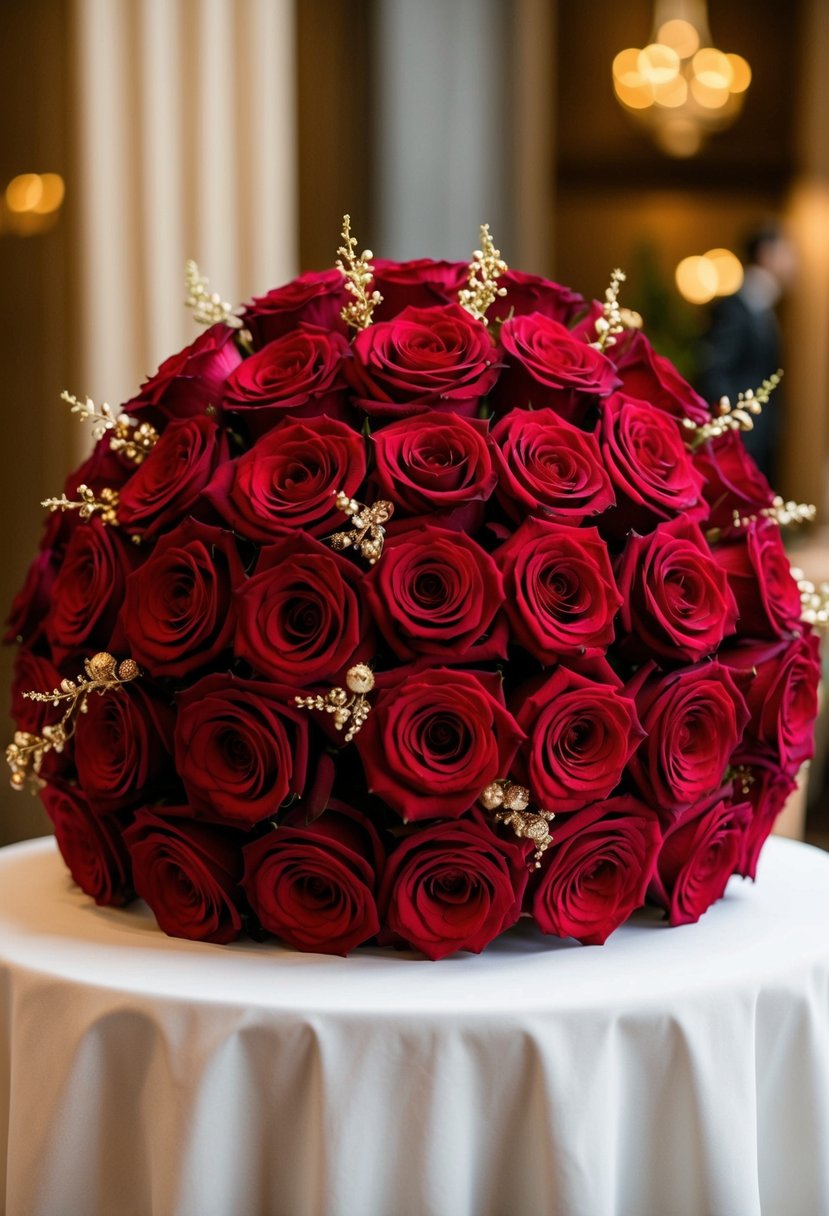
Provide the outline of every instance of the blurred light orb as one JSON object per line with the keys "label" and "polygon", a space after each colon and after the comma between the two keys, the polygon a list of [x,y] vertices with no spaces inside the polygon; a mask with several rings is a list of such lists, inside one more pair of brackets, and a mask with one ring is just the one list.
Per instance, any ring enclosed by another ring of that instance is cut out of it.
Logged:
{"label": "blurred light orb", "polygon": [[731,251],[725,248],[715,248],[706,252],[704,258],[711,262],[715,269],[717,280],[717,286],[716,295],[721,297],[731,295],[737,292],[742,285],[744,277],[744,270],[740,259]]}
{"label": "blurred light orb", "polygon": [[651,43],[640,51],[637,58],[637,67],[643,78],[653,85],[664,85],[674,80],[678,75],[680,68],[680,57],[672,47],[659,43]]}
{"label": "blurred light orb", "polygon": [[749,64],[742,56],[730,52],[727,56],[732,72],[730,91],[734,94],[741,94],[747,90],[752,80],[752,73]]}
{"label": "blurred light orb", "polygon": [[712,47],[707,47],[698,51],[694,56],[692,62],[692,69],[693,77],[703,85],[713,90],[724,90],[729,91],[733,77],[733,69],[727,55]]}
{"label": "blurred light orb", "polygon": [[693,76],[690,82],[691,95],[698,104],[706,109],[713,110],[723,109],[730,102],[731,94],[727,87],[715,87],[704,83],[699,77]]}
{"label": "blurred light orb", "polygon": [[40,175],[32,173],[26,173],[15,176],[8,184],[5,193],[6,204],[9,210],[15,213],[22,213],[33,211],[41,202],[43,191],[43,187]]}
{"label": "blurred light orb", "polygon": [[675,18],[664,22],[659,28],[656,35],[656,41],[673,49],[681,60],[692,57],[700,47],[700,40],[698,32],[690,22],[682,18]]}
{"label": "blurred light orb", "polygon": [[65,192],[64,179],[57,173],[45,173],[40,175],[41,191],[40,199],[31,209],[37,214],[49,214],[58,210],[63,203]]}
{"label": "blurred light orb", "polygon": [[678,75],[671,81],[664,84],[654,86],[654,95],[656,103],[661,106],[672,109],[685,105],[688,93],[687,82],[683,75]]}
{"label": "blurred light orb", "polygon": [[690,303],[697,304],[709,303],[717,293],[718,280],[717,271],[713,263],[706,256],[692,255],[681,260],[675,269],[675,279],[678,290],[684,299]]}

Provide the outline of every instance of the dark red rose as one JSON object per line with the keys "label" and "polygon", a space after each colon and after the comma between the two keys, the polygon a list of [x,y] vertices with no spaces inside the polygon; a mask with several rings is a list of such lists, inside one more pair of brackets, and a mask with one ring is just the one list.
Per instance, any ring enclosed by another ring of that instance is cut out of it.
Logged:
{"label": "dark red rose", "polygon": [[75,883],[100,906],[123,906],[133,898],[130,858],[123,836],[124,825],[114,818],[103,820],[92,814],[82,793],[77,788],[46,784],[39,792],[44,808],[52,823],[58,848]]}
{"label": "dark red rose", "polygon": [[632,912],[643,904],[659,853],[662,837],[657,814],[631,796],[620,796],[579,811],[553,826],[553,845],[543,856],[539,881],[533,885],[530,905],[532,916],[542,932],[576,939],[586,945],[601,945],[613,931],[626,921]]}
{"label": "dark red rose", "polygon": [[644,654],[656,654],[674,662],[700,660],[715,651],[724,637],[735,631],[737,608],[725,574],[716,563],[698,525],[683,519],[676,519],[662,524],[647,537],[632,535],[618,564],[616,574],[623,601],[620,618],[623,629],[632,636]]}
{"label": "dark red rose", "polygon": [[13,600],[6,623],[6,631],[3,637],[4,643],[24,642],[31,643],[40,636],[52,601],[51,595],[53,585],[61,565],[62,557],[58,550],[47,548],[41,550],[29,566],[23,585]]}
{"label": "dark red rose", "polygon": [[444,656],[444,661],[454,662],[463,659],[473,646],[478,658],[505,657],[505,637],[495,637],[483,642],[504,599],[502,577],[492,557],[467,535],[428,524],[387,540],[381,560],[373,568],[365,581],[367,602],[385,640],[398,657],[410,661],[418,655]]}
{"label": "dark red rose", "polygon": [[736,869],[739,875],[754,880],[761,851],[774,826],[776,820],[797,787],[797,782],[792,774],[779,767],[772,752],[759,747],[741,752],[734,762],[737,769],[734,780],[735,790],[733,797],[734,802],[748,802],[751,809],[751,816],[745,832],[743,854]]}
{"label": "dark red rose", "polygon": [[666,909],[671,925],[695,923],[709,907],[723,896],[729,879],[737,868],[743,855],[745,835],[750,821],[751,810],[747,802],[733,804],[727,793],[692,808],[667,829],[648,894],[649,899]]}
{"label": "dark red rose", "polygon": [[365,815],[335,802],[312,824],[305,825],[301,813],[291,813],[277,829],[245,846],[244,887],[253,910],[265,929],[298,950],[343,955],[376,935],[380,926],[376,902],[376,890],[384,852],[376,831]]}
{"label": "dark red rose", "polygon": [[497,352],[487,328],[457,304],[431,308],[407,308],[391,321],[374,323],[357,334],[352,346],[353,360],[345,367],[358,405],[371,415],[390,418],[406,417],[430,410],[449,411],[472,416],[498,377]]}
{"label": "dark red rose", "polygon": [[382,259],[373,259],[372,266],[374,279],[372,287],[380,291],[383,300],[372,315],[374,323],[387,321],[395,317],[408,306],[422,309],[457,302],[458,292],[467,285],[468,267],[465,263],[457,262],[435,261],[425,258],[400,263]]}
{"label": "dark red rose", "polygon": [[226,380],[223,408],[245,424],[253,436],[260,436],[286,417],[309,418],[323,415],[343,417],[347,388],[343,373],[344,362],[349,358],[349,343],[342,334],[301,324],[297,329],[271,342],[242,362]]}
{"label": "dark red rose", "polygon": [[[117,452],[113,451],[110,445],[111,437],[108,433],[95,444],[89,456],[67,476],[64,485],[64,492],[70,500],[78,499],[78,487],[83,484],[92,489],[98,497],[104,488],[119,490],[135,471],[136,465]],[[57,518],[62,531],[71,532],[73,526],[78,522],[73,513]]]}
{"label": "dark red rose", "polygon": [[614,684],[612,672],[608,669],[608,680],[594,679],[560,666],[554,674],[527,694],[520,691],[511,705],[517,721],[527,738],[519,754],[523,772],[537,804],[555,812],[572,811],[608,796],[620,782],[625,768],[643,736],[633,700]]}
{"label": "dark red rose", "polygon": [[735,509],[742,516],[750,516],[771,505],[775,496],[771,487],[747,451],[741,434],[730,429],[722,436],[706,443],[695,452],[694,459],[697,468],[705,478],[703,494],[710,508],[709,526],[727,530],[732,527]]}
{"label": "dark red rose", "polygon": [[642,332],[638,330],[621,348],[612,348],[610,352],[622,381],[622,390],[626,395],[646,401],[666,413],[678,418],[688,417],[698,424],[709,420],[710,412],[707,404],[683,378],[669,360],[655,352],[649,341]]}
{"label": "dark red rose", "polygon": [[414,514],[448,511],[489,498],[496,483],[487,436],[487,423],[463,418],[455,414],[429,411],[384,427],[372,435],[376,465],[375,475],[380,496],[393,501],[395,508]]}
{"label": "dark red rose", "polygon": [[818,710],[818,693],[821,676],[819,640],[813,633],[785,641],[736,647],[720,653],[718,657],[735,671],[746,699],[751,718],[746,731],[746,740],[753,740],[771,750],[780,766],[794,774],[802,763],[812,756],[814,748],[814,725]]}
{"label": "dark red rose", "polygon": [[248,827],[275,813],[289,795],[301,795],[305,786],[308,758],[309,714],[293,706],[293,689],[241,679],[224,673],[207,676],[178,696],[178,713],[175,729],[176,770],[185,787],[192,810],[200,817],[217,819]]}
{"label": "dark red rose", "polygon": [[171,756],[174,713],[170,706],[139,680],[107,695],[91,695],[88,700],[86,713],[78,715],[74,752],[79,782],[92,811],[97,814],[107,814],[132,808],[166,791],[174,783],[175,775]]}
{"label": "dark red rose", "polygon": [[721,787],[729,761],[740,741],[748,719],[745,701],[728,669],[714,661],[664,674],[656,672],[653,663],[640,670],[628,686],[629,694],[634,695],[639,716],[647,736],[631,761],[630,773],[642,796],[648,803],[674,815]]}
{"label": "dark red rose", "polygon": [[613,489],[603,464],[597,439],[594,434],[582,431],[566,422],[553,409],[525,410],[517,409],[506,415],[495,427],[492,433],[498,470],[497,498],[513,522],[521,521],[529,514],[548,518],[556,522],[576,525],[612,506],[615,500]]}
{"label": "dark red rose", "polygon": [[345,278],[340,270],[333,268],[322,272],[308,272],[252,301],[243,312],[243,323],[252,335],[255,348],[259,349],[267,344],[295,330],[301,322],[327,329],[345,332],[346,327],[341,317],[341,313],[349,298],[345,289]]}
{"label": "dark red rose", "polygon": [[253,576],[240,587],[236,596],[238,623],[234,646],[237,657],[247,660],[257,673],[299,689],[310,685],[337,682],[351,664],[360,660],[357,650],[365,641],[367,619],[361,605],[360,588],[361,574],[353,564],[301,532],[262,550]]}
{"label": "dark red rose", "polygon": [[212,662],[233,643],[234,628],[233,592],[245,575],[230,532],[188,519],[160,540],[144,566],[127,579],[124,601],[113,646],[122,646],[151,676],[180,678]]}
{"label": "dark red rose", "polygon": [[233,529],[248,539],[265,543],[282,533],[300,528],[317,537],[322,537],[342,527],[345,521],[335,502],[339,490],[353,498],[365,478],[366,460],[364,439],[347,424],[323,416],[299,421],[286,419],[255,443],[252,448],[237,459],[221,465],[206,493],[209,500]]}
{"label": "dark red rose", "polygon": [[188,817],[189,808],[165,807],[162,814],[146,809],[139,812],[124,836],[130,851],[136,892],[148,904],[162,930],[169,935],[195,940],[226,944],[238,938],[242,929],[240,885],[241,873],[241,835],[229,829],[195,822]]}
{"label": "dark red rose", "polygon": [[538,313],[508,319],[503,325],[500,336],[507,358],[507,368],[502,373],[492,400],[498,413],[505,413],[514,408],[551,408],[568,421],[579,422],[597,397],[606,396],[619,383],[615,370],[607,357],[584,341],[577,339],[560,323]]}
{"label": "dark red rose", "polygon": [[124,406],[125,412],[159,427],[174,419],[204,415],[210,407],[216,410],[220,407],[227,377],[240,362],[242,357],[235,343],[236,330],[223,324],[216,324],[207,329],[191,344],[163,362],[157,372],[142,385],[138,395]]}
{"label": "dark red rose", "polygon": [[379,898],[385,939],[404,942],[435,960],[463,949],[478,953],[493,939],[517,921],[528,876],[525,848],[501,839],[480,819],[468,819],[437,824],[404,836],[388,860]]}
{"label": "dark red rose", "polygon": [[509,270],[499,279],[499,286],[506,289],[506,295],[496,299],[487,312],[487,321],[501,320],[532,313],[537,313],[567,326],[587,308],[587,303],[581,295],[562,285],[539,276],[515,270]]}
{"label": "dark red rose", "polygon": [[386,682],[356,740],[370,791],[385,800],[405,821],[459,816],[474,804],[487,784],[506,775],[523,733],[504,707],[499,676],[440,668],[416,672],[399,669]]}
{"label": "dark red rose", "polygon": [[79,656],[106,649],[124,596],[128,575],[139,565],[139,555],[117,529],[104,525],[95,517],[75,528],[58,574],[51,589],[51,608],[45,622],[46,632],[53,649],[54,662],[59,665],[66,660],[77,662]]}
{"label": "dark red rose", "polygon": [[148,537],[155,536],[173,526],[190,513],[220,463],[227,460],[227,438],[208,417],[194,417],[171,422],[153,448],[120,492],[118,520],[129,532]]}
{"label": "dark red rose", "polygon": [[657,408],[615,392],[602,404],[601,449],[606,468],[617,491],[617,507],[604,521],[618,534],[624,534],[633,528],[641,532],[651,530],[658,522],[681,514],[687,519],[701,519],[707,515],[707,507],[702,498],[703,478],[694,466],[677,421]]}
{"label": "dark red rose", "polygon": [[752,521],[731,536],[726,543],[715,545],[712,550],[715,561],[725,572],[738,609],[737,633],[752,639],[773,638],[792,633],[799,628],[802,610],[800,594],[793,576],[777,523],[767,519],[758,519]]}
{"label": "dark red rose", "polygon": [[41,735],[44,723],[57,720],[60,715],[51,704],[34,701],[23,696],[27,692],[48,692],[59,687],[62,677],[49,658],[37,653],[27,646],[22,646],[15,655],[12,681],[10,714],[21,730]]}
{"label": "dark red rose", "polygon": [[529,518],[496,553],[495,557],[503,573],[507,598],[505,607],[511,623],[514,639],[542,663],[551,664],[564,655],[599,654],[613,641],[615,616],[622,602],[614,580],[607,548],[595,528],[578,528]]}

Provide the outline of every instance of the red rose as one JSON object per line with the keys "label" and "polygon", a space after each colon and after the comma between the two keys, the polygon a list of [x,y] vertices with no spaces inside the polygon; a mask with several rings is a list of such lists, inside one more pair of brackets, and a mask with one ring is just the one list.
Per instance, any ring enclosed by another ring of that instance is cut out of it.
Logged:
{"label": "red rose", "polygon": [[[78,488],[82,483],[93,490],[98,497],[104,488],[119,490],[135,471],[135,464],[119,453],[112,451],[109,434],[96,442],[90,455],[75,469],[67,477],[64,484],[64,492],[67,498],[74,500],[78,498]],[[55,516],[54,521],[61,533],[68,536],[79,521],[74,512]]]}
{"label": "red rose", "polygon": [[500,378],[493,400],[497,413],[505,413],[514,408],[552,408],[566,420],[578,422],[597,396],[607,396],[619,382],[614,367],[606,356],[583,341],[576,338],[560,323],[537,313],[507,320],[502,326],[500,338],[507,356],[507,366]]}
{"label": "red rose", "polygon": [[188,519],[160,540],[144,566],[127,579],[124,601],[113,646],[127,649],[130,655],[153,676],[180,678],[212,662],[231,645],[234,633],[233,590],[245,576],[231,533]]}
{"label": "red rose", "polygon": [[298,950],[343,955],[377,935],[380,927],[375,895],[384,853],[378,835],[365,815],[335,802],[313,824],[305,825],[300,815],[294,812],[276,828],[245,847],[244,887],[253,910],[264,928]]}
{"label": "red rose", "polygon": [[169,935],[188,939],[226,944],[238,938],[242,929],[239,885],[241,874],[240,835],[227,829],[195,822],[188,818],[180,822],[175,816],[189,813],[187,808],[164,807],[163,816],[148,809],[140,811],[124,835],[130,851],[136,892],[149,906],[162,930]]}
{"label": "red rose", "polygon": [[761,851],[774,826],[776,819],[797,787],[797,783],[793,775],[778,766],[772,753],[756,747],[748,752],[741,751],[735,762],[739,767],[734,782],[736,789],[733,800],[740,802],[748,802],[751,812],[744,839],[744,850],[736,869],[738,875],[755,880],[757,865]]}
{"label": "red rose", "polygon": [[380,897],[385,940],[401,940],[435,960],[463,949],[478,953],[493,939],[517,921],[527,880],[526,848],[502,840],[482,821],[466,819],[460,821],[436,824],[403,837],[387,861]]}
{"label": "red rose", "polygon": [[391,321],[375,323],[359,332],[352,345],[353,360],[347,365],[346,372],[356,396],[356,403],[369,414],[387,418],[405,417],[431,410],[450,411],[472,416],[497,379],[497,352],[487,328],[457,304],[431,308],[407,308]]}
{"label": "red rose", "polygon": [[356,740],[370,791],[383,799],[406,821],[457,816],[470,809],[488,783],[506,776],[522,735],[512,716],[504,709],[499,676],[440,668],[416,672],[397,669],[394,684],[387,680]]}
{"label": "red rose", "polygon": [[418,655],[444,656],[444,662],[462,660],[473,646],[477,659],[505,657],[505,637],[493,637],[483,642],[504,599],[503,581],[491,556],[466,535],[428,524],[387,540],[382,557],[365,580],[367,602],[385,640],[398,657],[410,661]]}
{"label": "red rose", "polygon": [[666,832],[648,894],[649,898],[667,910],[670,925],[695,923],[712,904],[723,896],[729,879],[740,863],[751,812],[748,803],[734,804],[726,797],[719,795],[681,816]]}
{"label": "red rose", "polygon": [[289,795],[301,795],[305,786],[308,757],[308,714],[293,706],[292,689],[240,679],[228,674],[209,675],[179,695],[175,735],[176,768],[195,814],[248,827],[275,813]]}
{"label": "red rose", "polygon": [[339,490],[351,497],[356,495],[365,476],[366,465],[365,446],[361,436],[344,423],[323,416],[297,421],[286,419],[255,443],[251,449],[236,459],[221,465],[206,492],[207,498],[235,531],[250,540],[266,543],[279,534],[300,528],[317,537],[325,536],[345,524],[344,518],[334,503]]}
{"label": "red rose", "polygon": [[159,427],[174,419],[203,415],[209,407],[219,410],[227,377],[240,362],[242,357],[235,344],[236,330],[223,324],[216,324],[207,329],[191,344],[163,362],[157,372],[142,385],[138,395],[124,406],[125,412]]}
{"label": "red rose", "polygon": [[644,901],[660,849],[662,837],[657,814],[631,796],[620,796],[577,812],[564,822],[554,824],[552,847],[544,854],[539,881],[533,885],[530,905],[532,916],[542,932],[576,939],[586,945],[601,945]]}
{"label": "red rose", "polygon": [[496,299],[487,312],[487,321],[501,320],[532,313],[537,313],[567,326],[587,308],[587,303],[581,295],[562,285],[539,276],[516,270],[509,270],[499,279],[499,286],[506,289],[506,295]]}
{"label": "red rose", "polygon": [[51,594],[53,585],[61,565],[62,559],[60,552],[51,548],[42,549],[29,566],[23,585],[13,600],[6,623],[7,628],[2,640],[7,644],[17,642],[33,643],[40,635],[52,602]]}
{"label": "red rose", "polygon": [[329,330],[346,331],[341,313],[349,298],[345,290],[345,280],[341,271],[333,268],[322,272],[308,272],[252,301],[243,312],[243,323],[252,335],[255,348],[259,348],[295,330],[301,322]]}
{"label": "red rose", "polygon": [[375,476],[380,496],[393,501],[396,508],[414,514],[443,512],[486,500],[491,494],[496,482],[486,432],[486,423],[467,420],[455,414],[429,411],[384,427],[372,435],[376,466]]}
{"label": "red rose", "polygon": [[578,429],[565,421],[552,409],[528,410],[517,409],[506,415],[492,431],[498,469],[497,498],[513,522],[523,520],[528,514],[546,517],[556,522],[577,525],[587,518],[601,513],[615,503],[613,488],[603,464],[596,435]]}
{"label": "red rose", "polygon": [[622,390],[627,396],[646,401],[660,410],[677,418],[687,417],[697,423],[703,423],[709,419],[710,411],[707,404],[683,378],[669,360],[655,352],[645,335],[640,331],[631,335],[623,348],[613,347],[610,352],[622,381]]}
{"label": "red rose", "polygon": [[657,673],[650,663],[637,673],[627,690],[635,699],[641,722],[647,736],[630,763],[630,773],[644,799],[674,816],[721,786],[731,757],[739,743],[748,719],[746,704],[727,668],[715,661],[665,674]]}
{"label": "red rose", "polygon": [[779,526],[770,519],[752,520],[725,543],[714,545],[713,552],[714,560],[725,571],[738,608],[737,632],[742,636],[754,639],[779,637],[799,629],[802,609],[799,589],[791,573],[789,561],[781,539]]}
{"label": "red rose", "polygon": [[618,564],[617,578],[622,597],[621,622],[624,629],[634,637],[644,654],[655,654],[675,662],[700,660],[716,650],[723,638],[735,630],[737,608],[725,574],[716,563],[698,526],[682,518],[663,523],[647,537],[632,535]]}
{"label": "red rose", "polygon": [[786,641],[737,647],[720,653],[720,660],[742,675],[742,687],[751,717],[746,733],[746,740],[753,740],[771,750],[780,765],[793,774],[814,752],[814,725],[818,710],[818,693],[821,676],[819,639],[812,633]]}
{"label": "red rose", "polygon": [[613,674],[608,668],[606,679],[593,679],[560,666],[551,677],[527,695],[520,692],[515,699],[521,709],[512,706],[518,724],[528,737],[519,754],[534,800],[547,809],[557,812],[572,811],[608,796],[620,782],[625,768],[643,736],[633,700],[615,686]]}
{"label": "red rose", "polygon": [[595,528],[577,528],[529,518],[494,555],[503,573],[507,596],[506,607],[515,640],[543,664],[552,664],[565,655],[598,654],[612,642],[614,637],[614,617],[622,602],[614,580],[607,548]]}
{"label": "red rose", "polygon": [[175,525],[193,509],[218,465],[227,459],[227,438],[208,417],[194,417],[170,423],[156,444],[120,492],[118,522],[131,532],[147,537],[155,536]]}
{"label": "red rose", "polygon": [[243,421],[253,436],[260,436],[287,416],[309,418],[326,414],[331,417],[343,417],[347,387],[343,375],[343,366],[349,355],[349,344],[342,334],[301,324],[296,330],[271,342],[242,362],[227,379],[224,394],[224,409]]}
{"label": "red rose", "polygon": [[147,689],[140,680],[104,696],[93,695],[88,699],[87,712],[78,716],[75,738],[74,755],[80,785],[93,812],[103,814],[129,809],[165,792],[175,781],[171,755],[174,712],[169,705]]}
{"label": "red rose", "polygon": [[133,898],[130,858],[123,836],[124,825],[114,818],[103,820],[92,814],[80,789],[47,784],[39,791],[45,810],[52,823],[58,848],[75,883],[100,906],[122,906]]}
{"label": "red rose", "polygon": [[658,522],[681,514],[687,519],[703,519],[709,512],[701,497],[703,478],[695,468],[676,420],[649,404],[615,393],[602,403],[601,448],[606,468],[617,491],[617,508],[605,520],[616,533],[624,534],[633,528],[642,532],[652,529]]}
{"label": "red rose", "polygon": [[710,508],[709,526],[729,530],[732,526],[735,509],[746,517],[772,505],[774,495],[769,484],[747,451],[741,434],[730,430],[722,436],[705,444],[694,453],[694,462],[705,479],[703,494]]}
{"label": "red rose", "polygon": [[467,285],[468,267],[465,263],[457,262],[435,261],[425,258],[399,263],[383,259],[375,259],[372,263],[373,281],[372,288],[380,291],[383,300],[373,314],[374,323],[391,320],[407,307],[423,309],[457,302],[458,292]]}
{"label": "red rose", "polygon": [[237,657],[247,660],[257,673],[299,689],[310,685],[336,682],[359,656],[355,653],[364,642],[367,622],[362,611],[359,586],[362,576],[354,565],[301,532],[260,551],[255,573],[236,593],[238,624],[234,645]]}
{"label": "red rose", "polygon": [[55,707],[48,702],[35,701],[24,697],[24,693],[35,691],[45,693],[59,687],[62,677],[49,658],[37,653],[27,646],[21,646],[15,655],[11,691],[10,715],[16,722],[19,730],[41,735],[43,725],[56,719]]}
{"label": "red rose", "polygon": [[51,608],[45,622],[46,632],[53,649],[54,662],[59,665],[67,660],[78,661],[79,656],[107,648],[124,595],[127,576],[139,564],[139,555],[116,529],[103,525],[98,518],[93,518],[74,529],[60,569],[51,590]]}

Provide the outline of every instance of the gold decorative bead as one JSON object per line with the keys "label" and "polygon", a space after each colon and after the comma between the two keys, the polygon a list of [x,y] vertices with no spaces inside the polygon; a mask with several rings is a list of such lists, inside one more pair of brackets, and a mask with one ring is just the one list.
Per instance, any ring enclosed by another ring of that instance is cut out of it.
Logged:
{"label": "gold decorative bead", "polygon": [[514,783],[510,783],[504,792],[503,802],[505,807],[510,810],[521,811],[525,810],[529,804],[530,797],[529,792],[525,787]]}
{"label": "gold decorative bead", "polygon": [[349,690],[357,694],[364,694],[369,692],[374,688],[375,680],[372,670],[365,664],[357,664],[346,671],[346,683]]}
{"label": "gold decorative bead", "polygon": [[11,772],[10,780],[11,786],[16,790],[22,789],[25,784],[26,779],[24,773],[19,771]]}
{"label": "gold decorative bead", "polygon": [[141,673],[137,663],[132,659],[129,658],[124,660],[118,665],[117,672],[117,678],[123,682],[134,679]]}
{"label": "gold decorative bead", "polygon": [[497,783],[490,783],[483,791],[481,795],[480,800],[486,810],[493,810],[502,805],[504,798],[504,793],[502,787]]}
{"label": "gold decorative bead", "polygon": [[91,677],[96,680],[106,680],[112,678],[115,672],[116,666],[116,660],[112,655],[106,652],[97,652],[89,661],[88,666],[88,670]]}

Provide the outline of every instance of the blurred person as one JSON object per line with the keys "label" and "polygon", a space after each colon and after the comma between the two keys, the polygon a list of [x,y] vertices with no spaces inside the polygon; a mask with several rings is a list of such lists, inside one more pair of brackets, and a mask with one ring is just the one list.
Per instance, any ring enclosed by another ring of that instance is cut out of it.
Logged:
{"label": "blurred person", "polygon": [[[771,221],[749,234],[744,247],[744,278],[742,286],[735,294],[722,298],[712,309],[710,326],[701,344],[698,388],[703,396],[713,404],[726,394],[733,405],[740,391],[755,389],[781,367],[781,336],[775,308],[781,297],[793,281],[796,271],[795,248],[778,223]],[[778,440],[783,410],[779,388],[755,421],[754,429],[744,434],[745,446],[771,483],[776,484],[778,472]]]}

